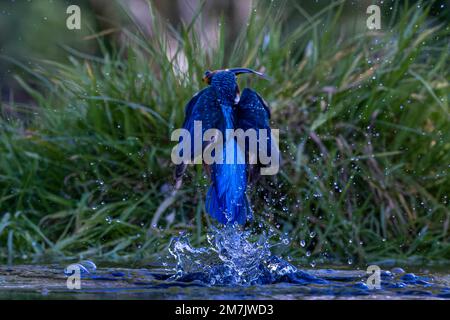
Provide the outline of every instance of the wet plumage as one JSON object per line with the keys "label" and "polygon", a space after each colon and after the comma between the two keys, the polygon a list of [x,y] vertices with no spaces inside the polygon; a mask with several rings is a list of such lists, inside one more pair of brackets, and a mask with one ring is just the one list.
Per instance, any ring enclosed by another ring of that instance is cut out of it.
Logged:
{"label": "wet plumage", "polygon": [[[255,165],[249,165],[247,160],[244,165],[237,162],[238,157],[249,158],[248,150],[241,150],[235,138],[226,135],[226,129],[267,129],[270,137],[270,128],[269,123],[270,111],[263,99],[254,91],[248,88],[244,89],[241,96],[235,76],[242,73],[254,73],[264,77],[264,75],[248,69],[239,68],[237,69],[221,70],[212,72],[206,71],[204,80],[208,83],[208,87],[196,94],[186,106],[183,128],[189,130],[194,140],[194,121],[202,121],[202,134],[209,129],[217,129],[221,131],[223,136],[223,155],[224,163],[205,164],[206,169],[210,176],[211,183],[206,196],[206,211],[219,222],[224,224],[237,222],[242,225],[252,218],[252,210],[246,193],[249,177],[254,177]],[[176,167],[175,177],[179,186],[186,167],[185,163]],[[226,163],[225,150],[227,145],[235,150],[235,157],[230,163]],[[192,142],[192,152],[195,144]],[[204,142],[202,149],[207,146]]]}

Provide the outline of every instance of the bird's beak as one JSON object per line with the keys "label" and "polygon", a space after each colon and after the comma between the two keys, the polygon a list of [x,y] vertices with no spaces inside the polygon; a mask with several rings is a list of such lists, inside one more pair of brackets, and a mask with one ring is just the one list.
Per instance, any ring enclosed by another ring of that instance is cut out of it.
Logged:
{"label": "bird's beak", "polygon": [[263,73],[255,71],[251,69],[245,68],[231,68],[233,69],[228,69],[228,71],[232,72],[236,75],[245,74],[245,73],[249,73],[257,75],[262,78],[267,80],[271,80],[272,79]]}

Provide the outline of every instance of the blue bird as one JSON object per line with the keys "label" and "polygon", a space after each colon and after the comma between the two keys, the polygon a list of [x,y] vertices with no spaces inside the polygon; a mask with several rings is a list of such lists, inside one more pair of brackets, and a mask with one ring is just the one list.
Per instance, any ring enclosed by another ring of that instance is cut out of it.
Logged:
{"label": "blue bird", "polygon": [[[248,183],[253,182],[258,176],[259,163],[250,165],[248,160],[250,156],[248,149],[242,150],[239,146],[235,137],[226,136],[226,129],[256,129],[266,129],[268,133],[268,147],[270,151],[271,139],[269,120],[270,116],[270,111],[267,105],[258,93],[248,88],[244,89],[241,95],[237,82],[237,75],[249,73],[268,79],[264,74],[245,68],[236,68],[223,70],[206,71],[203,79],[209,86],[197,93],[187,104],[185,110],[185,118],[183,126],[194,138],[194,121],[202,121],[202,137],[207,129],[218,129],[223,135],[223,163],[203,164],[210,177],[211,182],[206,198],[206,210],[208,214],[222,224],[232,224],[237,223],[244,225],[247,221],[252,219],[252,210],[246,194]],[[175,170],[176,188],[179,188],[187,165],[183,163],[177,166]],[[234,149],[235,159],[226,162],[225,151],[226,146]],[[203,142],[202,151],[206,148],[207,144]],[[246,158],[244,163],[236,160]],[[193,153],[194,143],[191,143]]]}

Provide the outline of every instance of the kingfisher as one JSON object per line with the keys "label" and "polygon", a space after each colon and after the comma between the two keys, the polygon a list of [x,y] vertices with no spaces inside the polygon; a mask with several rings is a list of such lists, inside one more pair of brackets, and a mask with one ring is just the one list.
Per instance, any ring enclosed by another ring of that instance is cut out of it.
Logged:
{"label": "kingfisher", "polygon": [[[241,129],[245,131],[252,128],[257,132],[261,129],[267,129],[267,147],[271,145],[270,110],[267,104],[259,94],[250,88],[245,88],[241,93],[237,83],[237,76],[243,74],[253,74],[265,79],[269,79],[265,74],[246,68],[233,68],[224,70],[208,71],[204,73],[203,80],[208,86],[195,94],[185,107],[185,119],[182,127],[189,131],[192,138],[194,134],[194,121],[202,121],[202,134],[209,129],[219,130],[224,138],[223,151],[228,147],[234,148],[235,159],[221,163],[203,164],[210,179],[210,184],[206,197],[205,205],[207,213],[221,224],[238,224],[243,225],[253,217],[252,209],[246,192],[248,185],[254,182],[259,177],[258,170],[262,165],[257,162],[250,165],[249,156],[249,151],[247,147],[241,148],[234,137],[227,135],[227,129]],[[185,172],[187,163],[177,164],[175,171],[175,184],[177,189],[181,187],[182,178]],[[235,161],[239,157],[247,159],[247,161]],[[200,148],[204,149],[209,146],[204,142]]]}

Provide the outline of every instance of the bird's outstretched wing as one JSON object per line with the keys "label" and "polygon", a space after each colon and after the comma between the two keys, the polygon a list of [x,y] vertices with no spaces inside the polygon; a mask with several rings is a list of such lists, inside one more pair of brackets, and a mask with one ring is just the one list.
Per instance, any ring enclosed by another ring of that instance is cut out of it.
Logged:
{"label": "bird's outstretched wing", "polygon": [[[182,127],[190,132],[191,142],[191,161],[198,151],[194,149],[195,144],[194,143],[195,136],[194,135],[194,121],[201,121],[202,127],[202,136],[207,129],[218,128],[222,118],[221,110],[216,98],[216,93],[212,87],[207,87],[195,95],[188,103],[185,108],[185,119]],[[175,170],[176,188],[180,188],[182,177],[186,169],[187,165],[185,162],[176,166]],[[202,151],[206,146],[207,145],[202,145]]]}
{"label": "bird's outstretched wing", "polygon": [[[259,94],[253,90],[247,88],[243,90],[239,103],[236,105],[235,118],[237,121],[237,128],[245,130],[252,129],[256,130],[258,139],[259,140],[259,130],[262,129],[267,129],[267,143],[263,143],[263,141],[259,141],[258,151],[261,147],[266,147],[268,152],[267,156],[271,155],[271,150],[275,151],[277,156],[279,157],[279,152],[277,148],[271,149],[273,144],[270,123],[270,110],[267,104]],[[256,165],[249,165],[249,181],[254,182],[259,176],[259,168],[264,165],[259,162],[258,155],[254,154],[249,154],[248,148],[245,149],[248,162],[250,157],[256,157],[258,160]]]}

